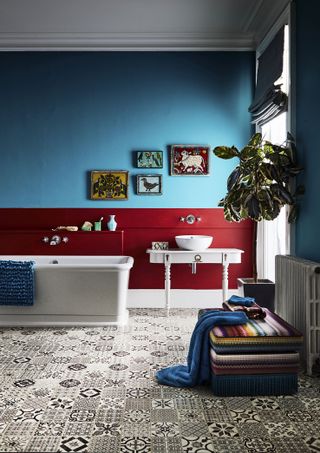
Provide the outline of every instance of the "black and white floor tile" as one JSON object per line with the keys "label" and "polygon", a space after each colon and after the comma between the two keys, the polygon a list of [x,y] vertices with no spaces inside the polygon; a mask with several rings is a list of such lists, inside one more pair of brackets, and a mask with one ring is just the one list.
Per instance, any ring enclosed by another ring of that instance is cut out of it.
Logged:
{"label": "black and white floor tile", "polygon": [[294,396],[268,397],[244,397],[220,398],[213,395],[209,387],[182,389],[160,386],[154,379],[155,372],[165,366],[185,362],[190,338],[197,316],[196,310],[173,310],[168,318],[162,310],[131,310],[129,324],[124,327],[107,327],[41,328],[37,329],[19,328],[0,329],[0,452],[61,452],[109,453],[287,453],[320,452],[320,375],[311,378],[301,374],[299,381],[299,393]]}

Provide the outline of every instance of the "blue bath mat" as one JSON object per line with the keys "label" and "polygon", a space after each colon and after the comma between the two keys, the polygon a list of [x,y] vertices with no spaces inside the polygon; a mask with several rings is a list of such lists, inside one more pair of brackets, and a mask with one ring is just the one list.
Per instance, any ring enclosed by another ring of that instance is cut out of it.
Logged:
{"label": "blue bath mat", "polygon": [[30,261],[0,261],[0,305],[9,305],[26,306],[33,305],[34,301],[34,270],[33,268],[34,262]]}

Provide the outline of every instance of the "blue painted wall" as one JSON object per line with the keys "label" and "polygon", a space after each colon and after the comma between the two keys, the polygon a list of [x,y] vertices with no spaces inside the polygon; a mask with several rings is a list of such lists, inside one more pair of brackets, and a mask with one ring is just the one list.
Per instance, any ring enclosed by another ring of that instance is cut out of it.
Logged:
{"label": "blue painted wall", "polygon": [[[168,146],[172,144],[208,144],[213,147],[222,144],[243,146],[251,134],[250,119],[247,110],[251,100],[254,70],[254,54],[250,52],[133,52],[98,52],[94,53],[76,52],[44,52],[24,53],[1,53],[0,69],[0,207],[99,207],[103,206],[124,207],[216,207],[219,200],[224,196],[227,176],[235,165],[235,161],[221,161],[210,154],[211,172],[210,177],[169,177]],[[125,169],[131,171],[129,201],[92,201],[89,197],[89,171],[103,169]],[[164,150],[164,169],[151,171],[163,174],[163,196],[138,196],[134,194],[135,179],[133,175],[149,172],[135,168],[133,150]]]}
{"label": "blue painted wall", "polygon": [[318,0],[297,0],[296,5],[296,81],[297,86],[296,129],[296,136],[299,153],[305,170],[301,179],[306,188],[306,192],[301,202],[301,211],[296,227],[296,252],[297,256],[320,261],[320,241],[319,237],[320,213],[320,157],[319,124],[320,89],[320,63],[319,54],[320,32],[319,24],[320,6]]}

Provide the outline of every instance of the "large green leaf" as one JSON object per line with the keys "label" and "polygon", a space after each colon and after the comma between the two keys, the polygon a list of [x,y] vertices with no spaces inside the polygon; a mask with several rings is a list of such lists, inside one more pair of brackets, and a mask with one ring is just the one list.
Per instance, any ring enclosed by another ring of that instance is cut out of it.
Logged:
{"label": "large green leaf", "polygon": [[263,150],[265,154],[266,157],[268,157],[273,154],[275,153],[272,143],[268,142],[265,142],[264,146],[263,144]]}
{"label": "large green leaf", "polygon": [[255,195],[251,196],[247,203],[248,214],[251,219],[258,221],[260,218],[261,211],[259,202]]}
{"label": "large green leaf", "polygon": [[285,187],[281,186],[279,186],[279,192],[281,196],[281,197],[284,201],[284,204],[293,204],[293,198],[291,194]]}
{"label": "large green leaf", "polygon": [[260,133],[255,133],[251,138],[248,143],[248,146],[259,147],[262,141],[262,134]]}
{"label": "large green leaf", "polygon": [[240,157],[242,160],[246,160],[255,158],[260,157],[257,151],[257,148],[253,146],[247,146],[243,148],[240,153]]}
{"label": "large green leaf", "polygon": [[239,166],[237,167],[236,167],[234,171],[229,175],[227,182],[227,187],[228,191],[232,190],[232,189],[238,181],[241,174],[241,171]]}
{"label": "large green leaf", "polygon": [[239,156],[239,152],[237,148],[233,146],[231,147],[223,146],[219,146],[215,148],[214,147],[213,153],[218,157],[224,159],[230,159],[234,157]]}

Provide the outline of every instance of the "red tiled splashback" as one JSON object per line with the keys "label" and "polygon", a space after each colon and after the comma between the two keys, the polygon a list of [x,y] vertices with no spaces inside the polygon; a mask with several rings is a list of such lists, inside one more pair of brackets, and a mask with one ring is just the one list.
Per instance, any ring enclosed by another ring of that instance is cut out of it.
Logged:
{"label": "red tiled splashback", "polygon": [[[121,254],[134,256],[135,262],[130,278],[130,288],[163,288],[163,266],[149,263],[146,249],[151,247],[151,241],[169,241],[170,247],[176,247],[174,236],[180,234],[207,234],[214,236],[213,247],[239,248],[243,250],[242,263],[229,266],[229,288],[236,288],[236,277],[250,277],[252,273],[251,251],[252,247],[252,222],[229,223],[224,220],[222,209],[164,208],[155,209],[123,208],[114,209],[106,208],[27,208],[23,209],[14,208],[10,209],[0,209],[0,254],[31,254],[38,255],[53,254],[96,255]],[[221,289],[221,265],[202,265],[197,267],[197,274],[191,275],[191,268],[187,265],[172,265],[172,288],[209,289]],[[76,225],[80,227],[85,220],[94,221],[104,216],[103,229],[106,230],[106,222],[110,214],[115,214],[118,227],[116,234],[93,232],[61,232],[61,236],[68,236],[70,242],[53,247],[40,241],[43,236],[52,234],[51,229],[59,225]],[[190,225],[180,222],[180,217],[191,213],[201,218],[201,222]]]}

